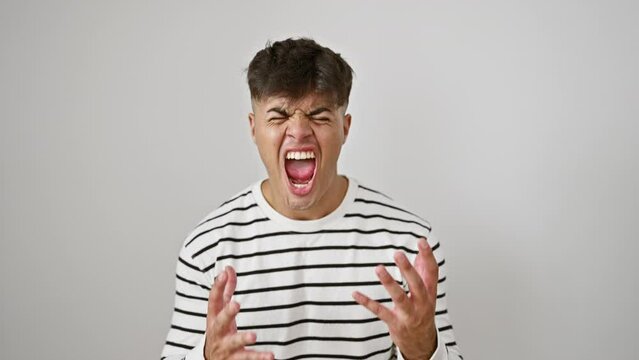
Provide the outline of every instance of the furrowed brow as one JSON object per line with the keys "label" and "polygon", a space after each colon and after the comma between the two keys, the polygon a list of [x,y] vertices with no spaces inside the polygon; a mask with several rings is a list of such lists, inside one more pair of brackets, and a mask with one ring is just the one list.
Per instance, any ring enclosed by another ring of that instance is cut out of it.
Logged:
{"label": "furrowed brow", "polygon": [[321,107],[316,109],[315,109],[308,113],[307,115],[310,116],[316,115],[326,111],[330,111],[331,110],[325,107]]}
{"label": "furrowed brow", "polygon": [[269,112],[275,112],[281,115],[288,117],[290,116],[283,108],[279,107],[274,107],[267,110],[267,114]]}

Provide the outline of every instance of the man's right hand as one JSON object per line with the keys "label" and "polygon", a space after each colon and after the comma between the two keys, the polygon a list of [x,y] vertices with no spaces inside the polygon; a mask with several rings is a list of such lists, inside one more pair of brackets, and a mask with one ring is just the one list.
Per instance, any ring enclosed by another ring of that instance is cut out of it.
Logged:
{"label": "man's right hand", "polygon": [[237,276],[233,267],[227,266],[217,277],[209,293],[204,356],[206,360],[273,360],[275,356],[269,352],[261,352],[245,349],[245,346],[255,343],[256,339],[256,334],[252,332],[237,332],[237,328],[235,318],[239,311],[240,305],[231,299],[237,285]]}

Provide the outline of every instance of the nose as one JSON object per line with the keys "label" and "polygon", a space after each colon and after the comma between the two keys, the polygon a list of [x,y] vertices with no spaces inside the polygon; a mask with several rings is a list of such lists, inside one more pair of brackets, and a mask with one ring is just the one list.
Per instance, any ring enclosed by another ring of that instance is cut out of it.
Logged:
{"label": "nose", "polygon": [[301,141],[312,135],[313,133],[311,126],[310,121],[306,115],[300,111],[296,111],[290,118],[288,122],[287,132],[287,136],[293,138],[298,141]]}

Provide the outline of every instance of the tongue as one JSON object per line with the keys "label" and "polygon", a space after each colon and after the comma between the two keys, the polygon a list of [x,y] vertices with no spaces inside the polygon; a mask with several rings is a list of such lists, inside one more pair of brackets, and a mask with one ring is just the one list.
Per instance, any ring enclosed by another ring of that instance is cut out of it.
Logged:
{"label": "tongue", "polygon": [[306,160],[286,160],[285,164],[285,168],[288,176],[292,179],[301,182],[305,182],[310,180],[313,176],[314,171],[315,167],[315,159],[308,159]]}

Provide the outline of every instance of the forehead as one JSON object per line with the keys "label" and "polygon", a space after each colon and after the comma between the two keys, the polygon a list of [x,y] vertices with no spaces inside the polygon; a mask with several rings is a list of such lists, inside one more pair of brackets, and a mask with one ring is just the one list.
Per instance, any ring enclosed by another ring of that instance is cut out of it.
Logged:
{"label": "forehead", "polygon": [[270,96],[263,99],[251,101],[255,107],[259,108],[263,111],[266,111],[271,108],[274,107],[285,109],[292,112],[297,109],[307,112],[320,107],[324,107],[333,110],[337,110],[339,107],[334,102],[330,96],[312,93],[301,97],[303,98],[295,99],[284,96]]}

